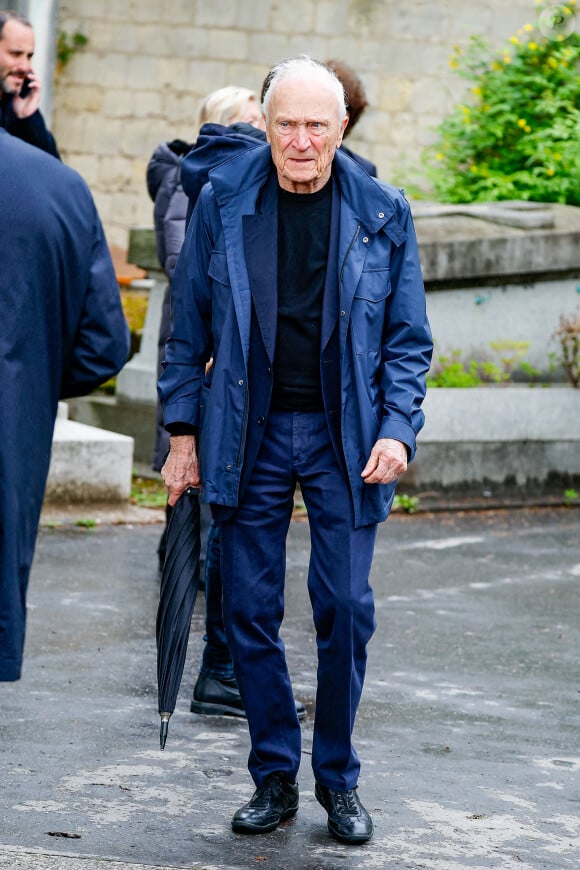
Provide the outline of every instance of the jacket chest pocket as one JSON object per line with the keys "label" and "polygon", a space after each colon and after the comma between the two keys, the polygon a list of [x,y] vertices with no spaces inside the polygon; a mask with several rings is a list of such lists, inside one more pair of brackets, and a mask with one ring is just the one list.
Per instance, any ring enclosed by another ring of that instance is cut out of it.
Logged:
{"label": "jacket chest pocket", "polygon": [[371,353],[380,351],[384,326],[387,300],[391,292],[390,275],[390,268],[377,268],[371,269],[365,268],[362,272],[353,298],[351,311],[350,326],[354,349],[356,353]]}

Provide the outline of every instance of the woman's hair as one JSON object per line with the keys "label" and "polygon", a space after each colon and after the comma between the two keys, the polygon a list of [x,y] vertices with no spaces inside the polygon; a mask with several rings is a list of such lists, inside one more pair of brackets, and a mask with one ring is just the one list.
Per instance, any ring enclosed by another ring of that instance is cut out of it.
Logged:
{"label": "woman's hair", "polygon": [[213,123],[227,126],[235,122],[244,113],[249,101],[255,101],[258,108],[257,95],[249,89],[235,86],[227,86],[214,91],[205,97],[200,106],[198,114],[198,130],[204,123]]}
{"label": "woman's hair", "polygon": [[332,60],[328,60],[324,64],[333,71],[344,87],[349,122],[344,135],[350,133],[362,114],[368,103],[364,87],[361,81],[352,68],[342,61]]}
{"label": "woman's hair", "polygon": [[273,92],[280,81],[290,75],[302,74],[307,73],[312,77],[317,77],[327,82],[335,92],[337,102],[340,122],[344,120],[347,114],[344,88],[338,78],[331,69],[324,64],[306,55],[301,55],[283,61],[274,66],[268,73],[263,83],[261,96],[263,113],[268,117],[269,105]]}

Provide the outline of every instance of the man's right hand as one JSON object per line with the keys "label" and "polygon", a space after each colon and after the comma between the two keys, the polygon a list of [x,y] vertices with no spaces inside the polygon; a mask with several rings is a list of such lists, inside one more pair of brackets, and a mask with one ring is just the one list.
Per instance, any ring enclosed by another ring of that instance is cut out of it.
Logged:
{"label": "man's right hand", "polygon": [[191,435],[170,436],[170,451],[166,461],[161,471],[161,476],[168,490],[168,504],[173,507],[181,495],[188,487],[200,488],[201,482],[200,478],[195,436]]}

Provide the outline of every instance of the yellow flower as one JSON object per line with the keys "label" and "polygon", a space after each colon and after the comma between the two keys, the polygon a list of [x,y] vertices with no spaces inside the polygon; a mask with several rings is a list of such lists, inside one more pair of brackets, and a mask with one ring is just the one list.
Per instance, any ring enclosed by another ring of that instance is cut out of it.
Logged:
{"label": "yellow flower", "polygon": [[558,67],[558,63],[556,59],[552,57],[548,58],[547,63],[550,67],[554,69]]}
{"label": "yellow flower", "polygon": [[531,131],[531,127],[528,125],[527,124],[524,128],[524,130],[526,133],[530,133]]}
{"label": "yellow flower", "polygon": [[511,63],[511,58],[508,54],[503,57],[503,61],[506,65],[507,64]]}
{"label": "yellow flower", "polygon": [[512,36],[509,41],[513,44],[516,45],[520,44],[519,43],[519,40],[517,36]]}
{"label": "yellow flower", "polygon": [[470,167],[470,171],[473,173],[477,173],[478,171],[478,167],[475,165],[471,165]]}
{"label": "yellow flower", "polygon": [[454,69],[458,69],[459,67],[459,63],[458,65],[457,61],[453,55],[449,60],[449,64],[450,68]]}
{"label": "yellow flower", "polygon": [[495,61],[494,60],[491,64],[491,66],[492,70],[496,71],[500,71],[502,69],[502,65],[499,63]]}
{"label": "yellow flower", "polygon": [[535,42],[531,41],[528,43],[528,47],[531,51],[535,51],[537,49],[537,45]]}
{"label": "yellow flower", "polygon": [[471,92],[475,95],[477,96],[481,96],[482,91],[480,87],[476,86],[471,88]]}
{"label": "yellow flower", "polygon": [[554,153],[553,155],[553,159],[556,161],[560,161],[562,159],[562,155],[559,153]]}
{"label": "yellow flower", "polygon": [[550,167],[547,171],[548,176],[552,176],[555,174],[555,170],[554,169]]}
{"label": "yellow flower", "polygon": [[439,161],[443,160],[444,159],[444,155],[442,152],[438,152],[436,155],[436,159]]}
{"label": "yellow flower", "polygon": [[523,128],[526,127],[527,123],[525,119],[521,118],[517,121],[518,126]]}
{"label": "yellow flower", "polygon": [[533,30],[533,26],[530,24],[528,23],[524,25],[523,30],[527,32],[531,32]]}

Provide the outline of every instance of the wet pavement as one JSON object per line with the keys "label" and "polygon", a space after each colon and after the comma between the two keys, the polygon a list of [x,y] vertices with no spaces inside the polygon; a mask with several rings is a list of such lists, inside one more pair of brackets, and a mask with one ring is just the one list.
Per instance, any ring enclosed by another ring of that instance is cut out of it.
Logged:
{"label": "wet pavement", "polygon": [[325,815],[314,798],[310,756],[315,685],[315,645],[305,584],[308,555],[308,524],[293,521],[289,540],[285,639],[295,693],[307,705],[300,776],[301,802],[297,818],[265,836],[245,837],[231,833],[230,816],[253,792],[245,764],[249,745],[245,721],[191,715],[189,705],[203,643],[203,594],[198,596],[183,684],[164,753],[159,751],[155,664],[155,617],[159,584],[155,552],[161,528],[160,523],[46,527],[40,533],[29,593],[29,620],[24,674],[20,683],[0,684],[0,786],[0,867],[21,870],[138,870],[142,868],[317,870],[388,868],[459,870],[466,868],[577,868],[580,864],[580,510],[559,508],[396,515],[380,528],[373,571],[378,627],[370,646],[367,679],[354,735],[362,764],[360,795],[375,820],[375,838],[363,847],[346,847],[329,839]]}

